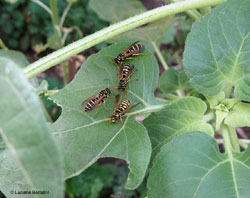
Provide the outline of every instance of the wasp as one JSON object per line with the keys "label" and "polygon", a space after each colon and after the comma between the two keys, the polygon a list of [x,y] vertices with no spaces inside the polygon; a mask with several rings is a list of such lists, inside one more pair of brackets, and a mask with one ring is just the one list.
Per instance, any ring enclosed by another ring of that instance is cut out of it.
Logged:
{"label": "wasp", "polygon": [[140,104],[141,103],[138,103],[130,107],[129,107],[131,103],[130,101],[126,99],[120,104],[121,99],[118,103],[118,99],[119,95],[116,96],[115,104],[115,108],[111,116],[105,117],[102,118],[110,118],[108,125],[109,124],[111,123],[109,122],[117,123],[119,119],[121,121],[124,126],[124,123],[122,119],[122,116],[125,115],[134,115],[134,113],[126,113],[126,112]]}
{"label": "wasp", "polygon": [[102,89],[101,91],[85,100],[84,102],[83,100],[82,107],[84,107],[84,112],[89,112],[93,110],[97,105],[97,109],[95,114],[93,115],[95,116],[97,115],[99,106],[100,106],[102,103],[106,111],[107,111],[105,104],[105,98],[106,98],[110,97],[111,93],[111,90],[108,88],[104,88],[106,89]]}
{"label": "wasp", "polygon": [[118,87],[117,90],[124,91],[125,91],[124,96],[126,96],[127,89],[128,87],[127,88],[127,83],[131,81],[138,81],[138,79],[130,79],[130,76],[134,73],[138,71],[139,70],[134,70],[134,65],[130,65],[128,62],[127,64],[125,64],[122,68],[118,77],[119,83],[117,87]]}
{"label": "wasp", "polygon": [[124,49],[121,53],[117,55],[117,57],[113,59],[113,61],[116,65],[119,70],[120,70],[119,64],[120,65],[122,65],[125,60],[128,59],[138,59],[136,58],[131,57],[137,55],[142,55],[151,54],[149,53],[140,53],[145,49],[145,45],[143,44],[138,44],[139,41],[135,41],[137,42],[132,43],[128,48]]}

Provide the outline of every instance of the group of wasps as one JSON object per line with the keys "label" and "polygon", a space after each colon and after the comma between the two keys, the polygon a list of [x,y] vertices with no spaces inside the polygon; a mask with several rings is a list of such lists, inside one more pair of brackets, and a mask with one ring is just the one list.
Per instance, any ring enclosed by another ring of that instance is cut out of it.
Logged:
{"label": "group of wasps", "polygon": [[[111,60],[116,66],[118,68],[119,72],[118,78],[119,84],[117,85],[117,89],[113,90],[118,90],[123,92],[124,94],[124,98],[126,98],[126,95],[128,87],[127,84],[131,81],[136,81],[139,79],[130,79],[130,76],[138,70],[134,70],[134,65],[130,65],[129,63],[124,64],[127,59],[139,59],[133,56],[149,54],[151,53],[141,53],[145,48],[144,44],[139,44],[137,40],[136,42],[132,43],[129,47],[123,50],[118,56]],[[105,88],[96,94],[83,101],[82,106],[83,107],[85,112],[89,112],[96,108],[97,106],[97,108],[96,112],[94,116],[96,116],[98,112],[98,109],[102,103],[106,111],[107,111],[105,104],[106,103],[105,99],[110,97],[111,93],[111,92],[110,88]],[[120,120],[124,125],[122,118],[123,115],[132,115],[126,112],[135,107],[141,103],[138,103],[130,107],[129,107],[131,103],[130,101],[126,99],[121,103],[121,94],[119,95],[113,94],[116,96],[115,99],[115,108],[111,116],[105,117],[102,118],[110,118],[109,123],[111,122],[115,123],[119,121]],[[119,99],[120,96],[120,101]]]}

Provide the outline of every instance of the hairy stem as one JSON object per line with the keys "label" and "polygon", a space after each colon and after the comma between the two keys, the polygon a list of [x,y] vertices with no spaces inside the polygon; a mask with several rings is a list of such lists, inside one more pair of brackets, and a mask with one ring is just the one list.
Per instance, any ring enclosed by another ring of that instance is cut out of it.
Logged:
{"label": "hairy stem", "polygon": [[2,40],[1,38],[0,40],[0,47],[4,50],[8,50],[7,46],[6,46]]}
{"label": "hairy stem", "polygon": [[42,2],[38,0],[32,0],[33,2],[37,4],[49,13],[49,15],[53,16],[52,15],[52,12],[49,7],[46,6],[48,5],[46,5]]}
{"label": "hairy stem", "polygon": [[69,45],[46,56],[31,64],[24,69],[25,77],[30,78],[54,66],[55,65],[64,61],[70,57],[99,43],[100,43],[116,36],[132,29],[153,21],[181,12],[192,9],[209,6],[213,6],[224,2],[224,0],[191,0],[187,1],[183,1],[174,3],[151,10],[145,12],[110,26],[83,38]]}
{"label": "hairy stem", "polygon": [[165,70],[168,70],[168,66],[166,61],[164,59],[160,50],[157,46],[155,42],[152,41],[151,43],[153,46],[156,54],[159,59],[159,61],[160,61],[162,65]]}

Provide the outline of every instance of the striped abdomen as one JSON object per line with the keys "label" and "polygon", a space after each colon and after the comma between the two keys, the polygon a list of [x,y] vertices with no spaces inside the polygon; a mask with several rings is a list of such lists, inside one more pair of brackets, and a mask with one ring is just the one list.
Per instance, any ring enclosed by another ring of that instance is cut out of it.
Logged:
{"label": "striped abdomen", "polygon": [[95,98],[90,100],[89,101],[85,106],[84,110],[85,112],[89,112],[89,111],[93,110],[93,109],[95,106],[98,99],[99,98]]}
{"label": "striped abdomen", "polygon": [[118,109],[119,110],[122,112],[123,112],[129,107],[130,103],[130,101],[128,100],[124,100],[122,103],[122,105],[121,103]]}
{"label": "striped abdomen", "polygon": [[131,54],[132,55],[136,53],[139,53],[146,48],[145,47],[143,44],[135,44],[131,46],[129,50]]}

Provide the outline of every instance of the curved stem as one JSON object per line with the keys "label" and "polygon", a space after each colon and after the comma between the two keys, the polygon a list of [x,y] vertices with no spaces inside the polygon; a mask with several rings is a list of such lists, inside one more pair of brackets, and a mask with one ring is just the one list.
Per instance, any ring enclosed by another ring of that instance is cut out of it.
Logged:
{"label": "curved stem", "polygon": [[103,29],[95,33],[85,37],[71,44],[44,57],[33,63],[24,69],[25,77],[30,78],[52,67],[57,64],[62,62],[72,56],[97,44],[107,40],[132,29],[153,21],[181,12],[192,9],[202,7],[210,6],[219,4],[225,1],[223,0],[191,0],[187,1],[178,2],[174,3],[151,10],[140,14]]}
{"label": "curved stem", "polygon": [[40,6],[46,10],[49,14],[50,15],[52,16],[52,13],[49,7],[48,7],[42,2],[38,0],[32,0],[32,1]]}
{"label": "curved stem", "polygon": [[60,27],[61,30],[63,28],[63,24],[67,15],[69,10],[70,10],[72,4],[70,2],[65,9],[61,18],[59,27]]}
{"label": "curved stem", "polygon": [[155,42],[152,41],[151,43],[153,46],[156,54],[159,59],[159,61],[160,61],[162,65],[165,70],[168,70],[168,66],[166,61],[164,59],[160,50],[157,46]]}

